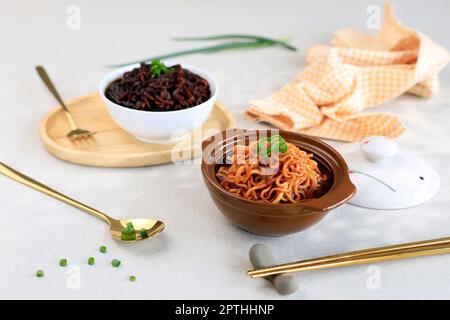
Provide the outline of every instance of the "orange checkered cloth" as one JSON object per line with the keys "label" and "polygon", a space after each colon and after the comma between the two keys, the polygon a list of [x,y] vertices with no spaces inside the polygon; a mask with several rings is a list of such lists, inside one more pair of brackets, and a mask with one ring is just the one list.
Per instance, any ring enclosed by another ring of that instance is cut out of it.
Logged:
{"label": "orange checkered cloth", "polygon": [[390,114],[360,112],[365,109],[376,106],[406,93],[410,93],[423,97],[430,97],[439,90],[438,74],[446,65],[450,59],[449,52],[420,32],[403,27],[395,16],[390,1],[385,2],[385,19],[378,35],[373,36],[348,29],[343,29],[336,32],[332,41],[332,46],[315,46],[309,49],[307,56],[307,67],[292,81],[273,94],[263,99],[250,101],[250,107],[245,111],[245,115],[252,120],[259,122],[266,122],[285,130],[297,131],[319,137],[347,141],[358,141],[366,136],[379,135],[395,138],[403,133],[405,129],[397,116]]}

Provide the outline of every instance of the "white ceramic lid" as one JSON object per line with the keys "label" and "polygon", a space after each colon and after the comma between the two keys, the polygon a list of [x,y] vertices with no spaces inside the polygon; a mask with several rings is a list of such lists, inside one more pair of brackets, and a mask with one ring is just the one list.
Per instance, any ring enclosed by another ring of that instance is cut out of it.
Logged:
{"label": "white ceramic lid", "polygon": [[386,210],[407,208],[419,205],[431,199],[439,191],[440,185],[439,174],[429,162],[422,158],[405,151],[400,150],[396,142],[384,137],[375,136],[364,138],[361,142],[344,145],[338,149],[346,161],[349,167],[351,181],[355,184],[357,191],[355,195],[348,203],[365,208]]}

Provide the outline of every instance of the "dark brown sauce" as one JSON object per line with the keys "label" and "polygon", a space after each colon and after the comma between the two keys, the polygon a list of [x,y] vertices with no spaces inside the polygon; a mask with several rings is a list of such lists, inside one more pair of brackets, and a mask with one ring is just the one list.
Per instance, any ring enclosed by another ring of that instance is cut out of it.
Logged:
{"label": "dark brown sauce", "polygon": [[313,198],[319,198],[326,194],[330,189],[333,184],[334,179],[332,174],[329,168],[322,163],[317,157],[313,156],[313,160],[317,162],[318,163],[318,167],[321,173],[324,174],[327,178],[327,180],[322,183],[321,187],[316,190]]}

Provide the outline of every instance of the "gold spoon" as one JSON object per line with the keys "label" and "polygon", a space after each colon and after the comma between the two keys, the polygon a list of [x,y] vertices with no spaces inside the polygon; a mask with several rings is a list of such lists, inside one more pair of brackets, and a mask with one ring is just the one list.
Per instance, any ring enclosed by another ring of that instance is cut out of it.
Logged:
{"label": "gold spoon", "polygon": [[125,241],[121,239],[122,230],[128,223],[132,222],[136,235],[136,240],[127,241],[125,242],[133,242],[133,241],[146,239],[145,234],[142,229],[145,229],[148,238],[152,237],[163,231],[165,226],[163,222],[159,220],[147,219],[129,219],[117,220],[110,217],[106,214],[71,198],[59,192],[54,190],[35,180],[27,176],[0,162],[0,173],[14,180],[68,204],[82,210],[107,222],[110,226],[111,235],[117,240]]}

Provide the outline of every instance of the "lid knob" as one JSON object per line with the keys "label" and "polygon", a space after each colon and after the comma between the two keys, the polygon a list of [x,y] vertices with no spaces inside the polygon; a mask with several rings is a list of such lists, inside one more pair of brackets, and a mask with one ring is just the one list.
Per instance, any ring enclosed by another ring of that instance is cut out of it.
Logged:
{"label": "lid knob", "polygon": [[385,161],[390,158],[394,157],[398,152],[398,146],[396,142],[388,138],[381,136],[373,136],[362,139],[360,148],[366,159],[372,162],[380,163]]}

